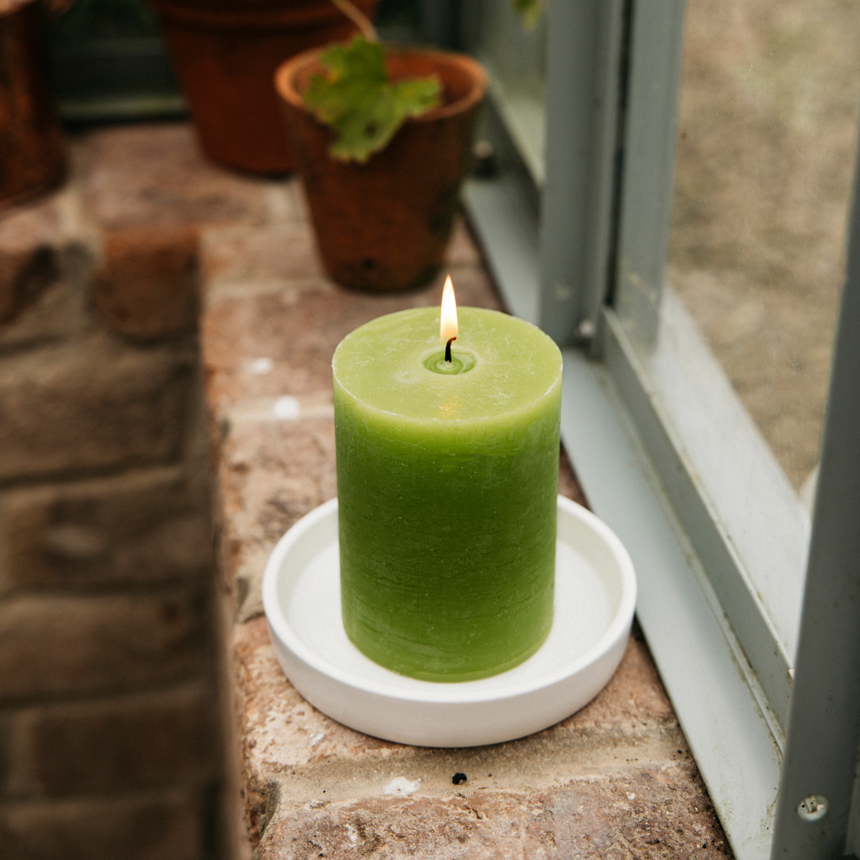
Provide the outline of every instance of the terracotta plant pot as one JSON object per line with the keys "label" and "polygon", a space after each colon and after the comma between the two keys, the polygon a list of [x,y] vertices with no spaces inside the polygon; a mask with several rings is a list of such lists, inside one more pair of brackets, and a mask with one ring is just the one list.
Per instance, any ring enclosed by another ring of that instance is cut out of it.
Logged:
{"label": "terracotta plant pot", "polygon": [[327,154],[333,133],[318,121],[304,105],[301,95],[312,73],[320,71],[320,50],[306,52],[281,65],[276,75],[276,88],[283,100],[287,127],[303,183],[323,265],[330,278],[347,287],[367,291],[400,291],[416,288],[430,281],[441,268],[458,206],[460,186],[470,163],[475,120],[486,89],[486,74],[481,65],[467,56],[431,50],[388,48],[385,56],[390,79],[437,74],[443,85],[443,105],[418,118],[408,120],[387,146],[363,164],[336,161]]}
{"label": "terracotta plant pot", "polygon": [[[211,159],[226,166],[261,174],[278,174],[293,170],[293,158],[283,133],[277,97],[272,88],[272,76],[283,60],[307,49],[350,37],[356,28],[329,0],[148,0],[158,14],[172,64],[185,95],[202,150]],[[380,0],[355,0],[357,7],[370,16]]]}
{"label": "terracotta plant pot", "polygon": [[64,178],[66,166],[65,140],[48,88],[45,71],[43,20],[44,9],[34,0],[0,0],[0,206],[16,203],[52,189]]}

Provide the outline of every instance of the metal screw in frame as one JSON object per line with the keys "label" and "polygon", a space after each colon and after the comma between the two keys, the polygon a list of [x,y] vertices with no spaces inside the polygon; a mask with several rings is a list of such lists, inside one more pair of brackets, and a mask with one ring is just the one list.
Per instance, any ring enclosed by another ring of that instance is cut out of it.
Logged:
{"label": "metal screw in frame", "polygon": [[800,818],[805,821],[812,822],[820,820],[827,814],[829,806],[827,798],[821,795],[809,795],[800,802],[797,807],[797,813]]}
{"label": "metal screw in frame", "polygon": [[471,172],[475,178],[489,179],[495,178],[499,172],[499,166],[497,154],[495,148],[491,142],[484,140],[479,140],[474,144],[472,153],[473,159]]}

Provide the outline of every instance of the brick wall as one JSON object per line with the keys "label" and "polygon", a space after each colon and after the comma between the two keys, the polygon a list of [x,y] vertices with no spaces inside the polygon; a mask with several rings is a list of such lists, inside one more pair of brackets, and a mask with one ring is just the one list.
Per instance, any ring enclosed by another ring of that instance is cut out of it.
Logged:
{"label": "brick wall", "polygon": [[223,856],[219,788],[224,761],[216,666],[217,644],[207,454],[197,352],[197,254],[199,231],[210,224],[259,223],[279,208],[265,184],[233,177],[202,162],[186,125],[107,128],[70,142],[71,174],[65,187],[42,201],[0,213],[0,856],[12,860],[195,860]]}

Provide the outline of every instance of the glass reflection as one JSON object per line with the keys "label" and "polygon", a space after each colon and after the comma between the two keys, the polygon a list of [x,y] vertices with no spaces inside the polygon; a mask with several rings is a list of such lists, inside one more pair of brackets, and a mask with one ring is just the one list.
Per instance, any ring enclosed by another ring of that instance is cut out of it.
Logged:
{"label": "glass reflection", "polygon": [[676,168],[674,213],[670,242],[668,279],[697,321],[726,372],[796,489],[803,490],[813,476],[817,461],[836,311],[844,273],[844,242],[860,102],[860,3],[853,0],[688,0],[687,9]]}

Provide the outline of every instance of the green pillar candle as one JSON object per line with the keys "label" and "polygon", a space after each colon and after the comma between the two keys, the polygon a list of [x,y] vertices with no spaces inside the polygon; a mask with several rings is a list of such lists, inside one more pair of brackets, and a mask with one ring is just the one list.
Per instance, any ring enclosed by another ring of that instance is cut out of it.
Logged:
{"label": "green pillar candle", "polygon": [[439,340],[440,309],[422,308],[381,316],[351,333],[339,344],[333,359],[342,609],[345,632],[358,649],[379,664],[404,675],[434,681],[465,681],[493,675],[518,665],[538,649],[552,627],[562,358],[553,340],[531,324],[499,312],[461,307],[458,339],[453,342],[450,363]]}

